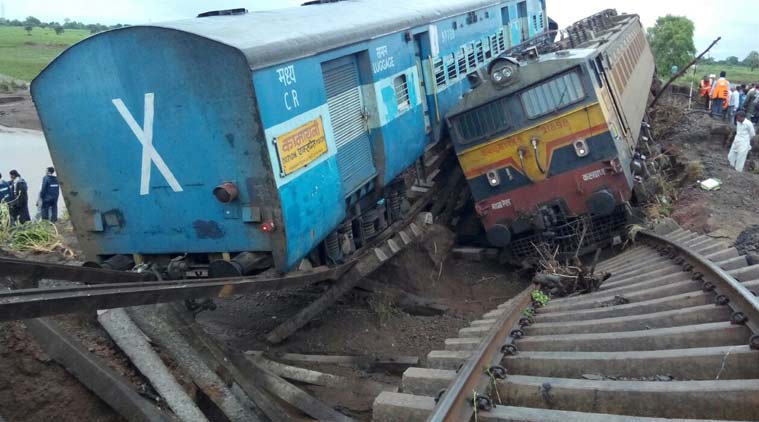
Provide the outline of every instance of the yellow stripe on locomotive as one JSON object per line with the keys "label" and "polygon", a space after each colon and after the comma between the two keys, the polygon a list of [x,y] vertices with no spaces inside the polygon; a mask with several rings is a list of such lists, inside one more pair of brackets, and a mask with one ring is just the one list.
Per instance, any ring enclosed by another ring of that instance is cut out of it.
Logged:
{"label": "yellow stripe on locomotive", "polygon": [[[499,137],[489,142],[459,153],[459,161],[468,180],[469,179],[484,175],[489,171],[510,167],[526,175],[532,181],[546,180],[548,173],[545,169],[550,169],[553,153],[556,149],[570,145],[575,141],[598,135],[608,131],[607,120],[598,102],[589,105],[585,105],[534,126]],[[531,144],[536,140],[537,154]],[[521,160],[519,149],[523,151]]]}

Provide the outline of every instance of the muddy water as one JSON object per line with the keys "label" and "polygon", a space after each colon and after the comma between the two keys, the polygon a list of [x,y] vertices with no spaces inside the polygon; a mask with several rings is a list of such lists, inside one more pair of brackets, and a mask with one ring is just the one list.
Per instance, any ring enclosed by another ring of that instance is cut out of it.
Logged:
{"label": "muddy water", "polygon": [[[9,180],[9,173],[11,169],[16,169],[27,182],[29,189],[29,205],[30,213],[33,217],[37,213],[35,204],[38,197],[42,181],[47,167],[52,166],[52,162],[43,133],[41,131],[0,126],[0,171],[4,180]],[[64,208],[62,196],[59,196],[59,216]]]}

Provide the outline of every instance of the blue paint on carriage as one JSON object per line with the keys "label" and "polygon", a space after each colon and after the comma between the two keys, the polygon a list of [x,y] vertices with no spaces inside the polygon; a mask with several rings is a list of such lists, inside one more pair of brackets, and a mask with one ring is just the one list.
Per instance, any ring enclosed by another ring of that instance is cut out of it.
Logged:
{"label": "blue paint on carriage", "polygon": [[[68,209],[84,250],[91,254],[204,252],[213,251],[271,250],[271,237],[249,225],[241,224],[239,209],[230,211],[211,195],[214,186],[224,181],[233,181],[241,186],[239,204],[265,201],[276,204],[276,192],[267,187],[268,171],[262,160],[266,153],[255,138],[255,120],[240,118],[254,113],[249,72],[245,58],[235,49],[207,39],[168,29],[149,27],[134,27],[127,30],[110,31],[87,39],[64,52],[33,82],[32,90],[54,164],[59,174]],[[150,182],[147,194],[141,194],[141,159],[144,148],[114,104],[113,99],[121,100],[140,128],[144,128],[144,114],[147,93],[152,93],[154,116],[152,144],[180,185],[181,191],[175,192],[155,163],[150,161]],[[97,232],[92,220],[104,216],[105,231]],[[224,74],[225,78],[209,78],[208,74]]]}
{"label": "blue paint on carriage", "polygon": [[[175,27],[134,27],[98,34],[67,50],[34,81],[32,89],[55,164],[60,173],[64,193],[82,245],[90,257],[120,253],[201,253],[273,250],[278,270],[289,270],[345,218],[345,192],[337,166],[335,141],[327,105],[321,64],[354,53],[359,63],[360,83],[369,115],[370,137],[379,186],[391,181],[422,155],[429,139],[424,124],[424,101],[434,130],[444,124],[433,116],[443,116],[469,88],[464,78],[449,84],[434,98],[431,88],[434,81],[416,67],[414,36],[421,36],[421,60],[455,51],[470,41],[485,40],[501,28],[499,5],[475,10],[478,20],[467,23],[467,12],[453,18],[434,21],[386,35],[363,37],[359,42],[307,56],[273,65],[252,66],[253,48],[242,48],[251,38],[214,34],[214,22],[232,22],[236,16],[198,20],[196,33],[191,20],[177,23]],[[176,193],[152,161],[150,194],[139,195],[142,146],[110,100],[120,97],[139,125],[143,123],[144,93],[154,93],[155,117],[153,144],[183,188]],[[281,175],[273,138],[321,117],[328,145],[328,152],[290,175]],[[282,225],[273,233],[266,234],[244,217],[252,207],[261,207]],[[240,198],[233,205],[221,205],[210,193],[215,185],[230,180],[240,186]],[[405,76],[408,92],[408,106],[399,108],[394,78]],[[91,231],[99,218],[105,223],[104,231]],[[437,35],[434,48],[423,34]],[[423,79],[428,92],[421,91],[419,84]],[[81,159],[85,147],[88,159]]]}
{"label": "blue paint on carriage", "polygon": [[309,170],[306,178],[301,178],[281,186],[279,190],[283,216],[287,224],[286,230],[287,252],[285,267],[290,268],[296,264],[323,240],[345,217],[345,207],[336,159],[329,159]]}

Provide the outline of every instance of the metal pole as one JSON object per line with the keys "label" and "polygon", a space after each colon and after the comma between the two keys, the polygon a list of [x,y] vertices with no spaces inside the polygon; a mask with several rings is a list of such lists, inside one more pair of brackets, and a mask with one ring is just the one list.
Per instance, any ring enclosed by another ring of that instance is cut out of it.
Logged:
{"label": "metal pole", "polygon": [[687,65],[675,75],[667,81],[660,91],[655,97],[649,106],[649,108],[653,108],[656,104],[661,96],[666,90],[672,82],[683,74],[703,56],[716,44],[722,39],[719,37],[715,40],[714,40],[710,46],[695,58]]}
{"label": "metal pole", "polygon": [[690,85],[690,89],[688,106],[688,110],[692,110],[692,106],[693,88],[695,78],[696,76],[697,64],[693,64],[693,76]]}

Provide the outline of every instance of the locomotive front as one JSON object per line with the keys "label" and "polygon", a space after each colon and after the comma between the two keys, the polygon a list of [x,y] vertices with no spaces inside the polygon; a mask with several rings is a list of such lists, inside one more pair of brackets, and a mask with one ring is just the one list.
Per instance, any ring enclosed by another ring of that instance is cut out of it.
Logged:
{"label": "locomotive front", "polygon": [[606,111],[600,102],[588,63],[592,50],[573,50],[550,54],[522,67],[502,58],[490,67],[490,77],[471,92],[449,116],[449,123],[460,163],[468,180],[478,214],[486,230],[489,243],[499,247],[508,247],[515,258],[523,258],[535,254],[535,246],[545,240],[559,245],[562,252],[574,252],[579,247],[587,247],[621,232],[625,221],[625,205],[631,194],[631,180],[622,163],[629,150],[612,132]]}

